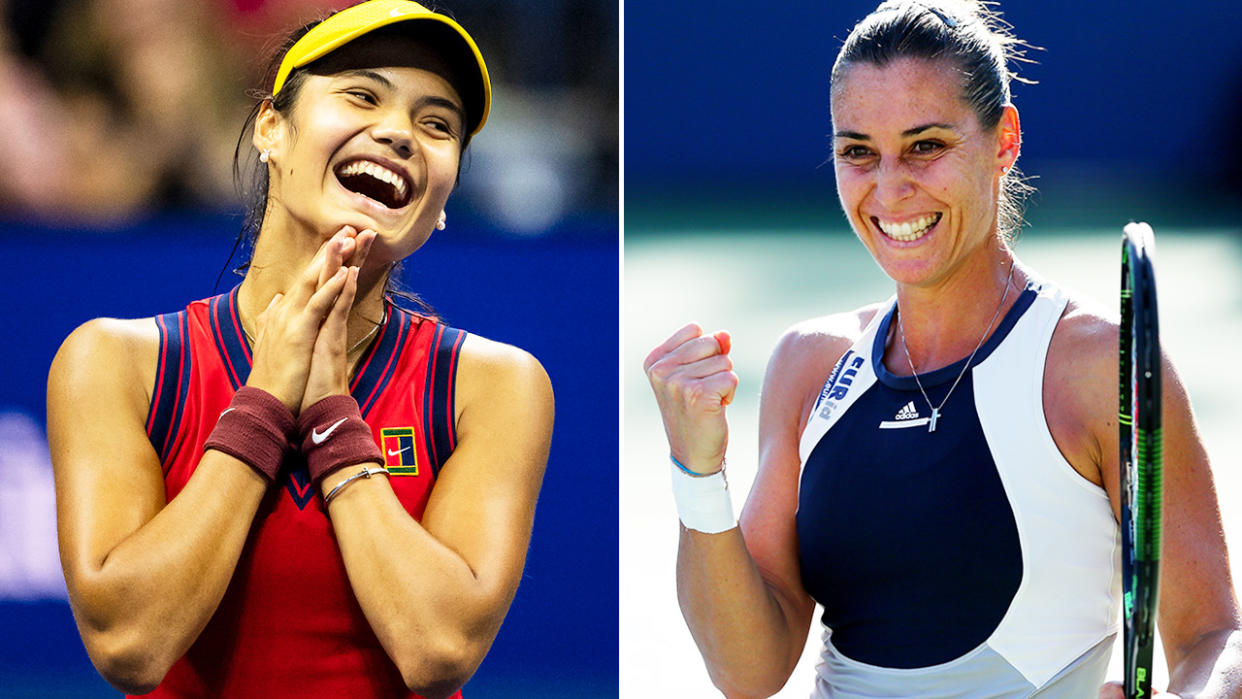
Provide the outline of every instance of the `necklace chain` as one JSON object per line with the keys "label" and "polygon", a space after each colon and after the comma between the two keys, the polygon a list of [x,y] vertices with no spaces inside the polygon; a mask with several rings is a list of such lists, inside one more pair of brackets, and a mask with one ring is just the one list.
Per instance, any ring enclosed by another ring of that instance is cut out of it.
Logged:
{"label": "necklace chain", "polygon": [[[347,351],[347,355],[351,354],[377,333],[379,329],[385,326],[388,320],[388,310],[385,308],[383,316],[378,323],[374,323],[372,329],[352,346]],[[255,339],[243,326],[241,330],[252,347],[255,343]]]}
{"label": "necklace chain", "polygon": [[968,371],[975,356],[990,333],[1004,305],[1005,299],[1013,277],[1014,264],[1012,260],[1009,272],[997,309],[976,346],[967,359],[965,364],[938,407],[934,406],[921,383],[918,372],[913,364],[906,341],[900,312],[898,312],[898,330],[904,352],[916,383],[929,408],[932,412],[929,421],[929,432],[934,432],[940,415],[940,410],[944,406],[964,375]]}

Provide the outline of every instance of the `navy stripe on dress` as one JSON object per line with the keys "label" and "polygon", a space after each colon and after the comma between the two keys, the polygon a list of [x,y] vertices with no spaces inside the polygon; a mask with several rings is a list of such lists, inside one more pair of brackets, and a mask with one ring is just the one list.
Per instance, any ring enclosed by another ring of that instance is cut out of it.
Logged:
{"label": "navy stripe on dress", "polygon": [[388,384],[394,374],[412,325],[410,315],[388,304],[386,311],[388,318],[373,345],[364,357],[350,390],[358,404],[361,415],[365,419]]}
{"label": "navy stripe on dress", "polygon": [[163,463],[167,462],[179,430],[183,414],[190,374],[190,347],[186,339],[188,335],[188,317],[185,311],[155,316],[160,338],[158,364],[146,429],[150,441]]}
{"label": "navy stripe on dress", "polygon": [[239,286],[229,292],[210,299],[210,321],[213,339],[222,360],[232,388],[236,391],[242,386],[248,377],[251,361],[249,350],[237,316],[236,299]]}
{"label": "navy stripe on dress", "polygon": [[455,418],[455,378],[459,354],[466,335],[464,331],[438,324],[432,346],[432,354],[427,372],[429,388],[424,395],[424,422],[430,436],[428,441],[433,475],[438,476],[439,470],[448,459],[456,445]]}

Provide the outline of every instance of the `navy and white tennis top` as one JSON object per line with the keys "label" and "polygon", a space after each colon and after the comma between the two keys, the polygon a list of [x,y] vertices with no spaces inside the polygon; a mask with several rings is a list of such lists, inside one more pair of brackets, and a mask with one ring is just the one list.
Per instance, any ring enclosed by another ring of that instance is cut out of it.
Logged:
{"label": "navy and white tennis top", "polygon": [[957,387],[949,392],[967,360],[919,376],[933,406],[948,398],[933,432],[929,432],[930,409],[914,378],[892,375],[881,362],[896,303],[877,315],[832,371],[800,440],[801,470],[797,527],[803,584],[823,608],[824,644],[814,697],[1095,697],[1103,681],[1120,619],[1119,529],[1104,491],[1082,477],[1066,461],[1052,439],[1043,410],[1044,363],[1051,337],[1067,299],[1051,284],[1031,282],[978,353]]}

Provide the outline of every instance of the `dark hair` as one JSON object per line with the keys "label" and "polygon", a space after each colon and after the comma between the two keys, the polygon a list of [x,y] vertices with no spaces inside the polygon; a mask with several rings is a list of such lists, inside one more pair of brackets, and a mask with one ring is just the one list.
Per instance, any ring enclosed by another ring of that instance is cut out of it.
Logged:
{"label": "dark hair", "polygon": [[[269,181],[267,165],[261,162],[251,146],[251,136],[256,121],[264,103],[269,102],[276,111],[287,117],[291,112],[309,73],[305,67],[291,71],[279,93],[274,96],[266,88],[249,92],[255,103],[244,122],[235,147],[233,162],[234,181],[244,206],[243,222],[228,260],[221,272],[221,277],[239,248],[244,242],[251,255],[262,227],[268,203]],[[419,314],[436,319],[440,317],[431,305],[414,292],[403,285],[400,278],[403,262],[399,261],[391,267],[385,285],[385,296],[405,301]],[[272,85],[285,54],[325,17],[295,29],[281,43],[273,53],[263,79],[265,87]],[[243,275],[251,262],[248,254],[234,272]],[[464,135],[462,143],[463,154],[470,141],[471,135]]]}
{"label": "dark hair", "polygon": [[[1012,61],[1033,62],[1025,57],[1025,50],[1033,47],[1013,35],[1011,26],[987,3],[976,0],[887,0],[857,24],[845,41],[831,71],[831,83],[836,86],[851,65],[864,63],[882,67],[899,58],[952,61],[960,70],[963,78],[962,99],[973,110],[983,130],[994,130],[1011,99],[1010,81],[1031,82],[1020,77],[1008,66]],[[1023,201],[1033,190],[1014,166],[1003,178],[998,205],[1000,230],[1010,239],[1023,224]]]}

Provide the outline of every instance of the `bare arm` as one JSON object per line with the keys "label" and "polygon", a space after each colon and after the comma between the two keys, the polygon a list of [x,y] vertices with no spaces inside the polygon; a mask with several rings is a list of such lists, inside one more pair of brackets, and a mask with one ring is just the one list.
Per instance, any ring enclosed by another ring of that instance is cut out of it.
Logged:
{"label": "bare arm", "polygon": [[49,440],[55,472],[60,553],[73,611],[88,654],[102,675],[120,690],[136,693],[151,691],[199,635],[227,588],[267,482],[252,469],[228,455],[209,450],[182,492],[166,506],[162,467],[145,434],[144,421],[148,406],[144,365],[154,366],[158,337],[153,321],[96,320],[79,327],[65,342],[53,362],[49,379],[48,408]]}
{"label": "bare arm", "polygon": [[1242,621],[1231,576],[1222,523],[1208,457],[1201,441],[1187,395],[1173,366],[1166,358],[1164,365],[1164,522],[1161,552],[1161,593],[1157,619],[1170,671],[1169,691],[1187,699],[1191,697],[1242,697]]}
{"label": "bare arm", "polygon": [[[1166,357],[1163,364],[1164,522],[1161,554],[1160,599],[1157,620],[1170,672],[1169,692],[1180,697],[1242,697],[1242,624],[1229,567],[1223,530],[1208,457],[1195,422],[1189,399],[1172,362]],[[1119,437],[1116,419],[1118,330],[1115,324],[1072,307],[1055,334],[1050,352],[1052,405],[1063,410],[1048,411],[1055,438],[1072,465],[1087,478],[1106,489],[1118,520],[1120,510]],[[1100,695],[1122,697],[1119,685],[1105,686]],[[1093,426],[1089,430],[1074,429],[1073,424]]]}
{"label": "bare arm", "polygon": [[[451,695],[475,672],[499,631],[521,578],[550,443],[554,402],[547,375],[533,357],[511,347],[469,335],[460,357],[455,401],[459,407],[457,446],[438,477],[421,523],[409,516],[385,478],[363,479],[350,484],[333,499],[329,512],[352,588],[374,632],[412,690],[431,698]],[[349,466],[323,479],[323,494],[360,469]]]}
{"label": "bare arm", "polygon": [[[820,385],[831,369],[831,349],[793,330],[783,338],[770,361],[762,395],[760,425],[760,468],[738,528],[712,535],[681,528],[678,562],[678,591],[681,608],[715,685],[730,697],[762,697],[777,693],[791,675],[805,643],[814,604],[802,587],[798,565],[795,520],[799,466],[798,437]],[[713,454],[723,454],[728,432],[723,413],[737,380],[727,360],[728,336],[703,336],[697,325],[683,328],[648,357],[646,367],[662,413],[672,452],[694,470],[711,471]],[[807,352],[814,346],[825,353]]]}

